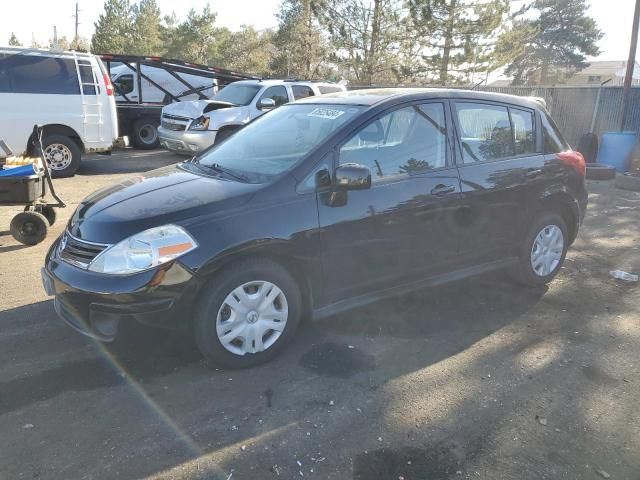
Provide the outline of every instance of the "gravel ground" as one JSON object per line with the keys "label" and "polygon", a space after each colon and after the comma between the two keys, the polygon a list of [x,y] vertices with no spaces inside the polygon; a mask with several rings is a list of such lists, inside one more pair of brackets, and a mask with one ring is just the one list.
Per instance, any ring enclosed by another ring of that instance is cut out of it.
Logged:
{"label": "gravel ground", "polygon": [[55,183],[69,205],[42,245],[27,248],[16,243],[6,231],[15,209],[0,209],[0,479],[253,479],[292,478],[413,480],[466,479],[640,479],[640,418],[636,412],[640,389],[640,284],[623,284],[608,277],[611,268],[640,272],[640,194],[613,189],[612,182],[590,182],[590,205],[585,223],[560,275],[546,290],[519,289],[493,275],[399,297],[303,327],[296,344],[270,364],[244,371],[218,371],[204,363],[187,340],[165,331],[132,331],[122,343],[108,349],[80,336],[58,320],[40,284],[39,269],[46,251],[79,201],[91,191],[140,172],[180,160],[169,153],[123,151],[112,156],[87,159],[79,175]]}

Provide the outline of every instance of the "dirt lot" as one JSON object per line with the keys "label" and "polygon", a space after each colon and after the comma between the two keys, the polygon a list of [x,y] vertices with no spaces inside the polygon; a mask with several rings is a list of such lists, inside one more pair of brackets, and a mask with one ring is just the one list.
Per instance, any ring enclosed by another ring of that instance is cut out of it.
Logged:
{"label": "dirt lot", "polygon": [[215,371],[205,364],[187,341],[163,331],[132,333],[120,347],[109,350],[75,333],[58,320],[40,284],[39,269],[48,246],[60,232],[76,204],[89,192],[130,175],[180,160],[172,155],[157,152],[127,153],[88,160],[77,177],[56,182],[69,205],[43,245],[27,248],[17,245],[7,232],[13,209],[0,211],[0,479],[107,479],[152,478],[175,479],[258,479],[287,478],[422,480],[455,479],[640,479],[640,374],[640,284],[623,284],[608,278],[610,268],[640,271],[640,194],[614,190],[610,182],[591,183],[587,220],[559,276],[546,290],[519,290],[495,275],[428,290],[364,308],[304,327],[295,345],[271,364],[245,371]]}

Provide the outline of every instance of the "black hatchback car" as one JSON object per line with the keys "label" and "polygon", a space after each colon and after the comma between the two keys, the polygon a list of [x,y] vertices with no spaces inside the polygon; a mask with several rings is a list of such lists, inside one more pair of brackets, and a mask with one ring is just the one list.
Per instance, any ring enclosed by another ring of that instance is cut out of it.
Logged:
{"label": "black hatchback car", "polygon": [[451,281],[495,269],[507,269],[520,284],[541,285],[551,280],[562,265],[568,246],[574,241],[586,209],[585,166],[582,156],[570,149],[540,101],[512,96],[459,90],[413,89],[380,89],[313,97],[277,108],[191,160],[142,175],[92,194],[79,205],[63,234],[49,250],[42,273],[46,293],[55,296],[55,308],[60,317],[78,331],[104,342],[113,340],[124,321],[157,326],[188,327],[205,357],[232,368],[265,362],[291,340],[302,317],[321,317],[418,287]]}

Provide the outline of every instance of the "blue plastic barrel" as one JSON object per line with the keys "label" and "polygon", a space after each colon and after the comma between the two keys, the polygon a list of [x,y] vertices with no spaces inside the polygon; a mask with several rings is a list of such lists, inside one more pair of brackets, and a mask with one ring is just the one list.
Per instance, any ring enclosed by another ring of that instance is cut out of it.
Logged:
{"label": "blue plastic barrel", "polygon": [[636,142],[636,133],[632,131],[626,131],[622,132],[607,132],[602,134],[602,138],[600,143],[597,162],[614,167],[618,172],[623,173],[629,171],[632,152]]}

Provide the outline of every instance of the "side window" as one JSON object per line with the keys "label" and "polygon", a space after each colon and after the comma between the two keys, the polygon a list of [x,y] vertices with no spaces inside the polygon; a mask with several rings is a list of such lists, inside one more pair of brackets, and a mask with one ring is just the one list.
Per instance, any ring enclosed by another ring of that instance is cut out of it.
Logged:
{"label": "side window", "polygon": [[314,92],[313,91],[310,87],[303,85],[294,85],[290,88],[292,88],[293,95],[295,100],[297,100],[303,98],[314,96]]}
{"label": "side window", "polygon": [[515,144],[515,155],[532,154],[536,153],[535,141],[534,122],[533,112],[514,108],[510,108],[511,118],[513,125]]}
{"label": "side window", "polygon": [[12,92],[17,93],[53,94],[79,94],[79,87],[78,78],[73,60],[59,58],[17,54],[8,56],[5,60],[3,67],[7,70]]}
{"label": "side window", "polygon": [[321,94],[335,93],[344,91],[343,87],[337,86],[323,85],[319,85],[318,88]]}
{"label": "side window", "polygon": [[443,103],[429,103],[402,108],[388,113],[370,123],[359,131],[344,144],[340,151],[340,163],[356,163],[368,166],[372,170],[372,182],[379,182],[387,179],[423,173],[446,165],[446,131],[444,107]]}
{"label": "side window", "polygon": [[562,136],[553,120],[546,114],[541,112],[542,128],[544,143],[544,154],[557,153],[563,151],[568,150],[569,146]]}
{"label": "side window", "polygon": [[8,58],[11,57],[7,54],[0,53],[0,93],[11,93],[11,85],[9,76],[8,63]]}
{"label": "side window", "polygon": [[118,90],[117,93],[125,94],[126,95],[132,92],[134,88],[133,78],[133,74],[123,74],[118,77],[113,83],[117,86]]}
{"label": "side window", "polygon": [[460,129],[464,163],[471,163],[505,158],[514,155],[514,145],[510,121],[507,108],[495,105],[464,102],[456,102],[456,108]]}
{"label": "side window", "polygon": [[269,98],[273,99],[277,107],[282,105],[288,103],[289,101],[286,89],[284,86],[274,86],[267,88],[261,97],[261,99],[265,98]]}

